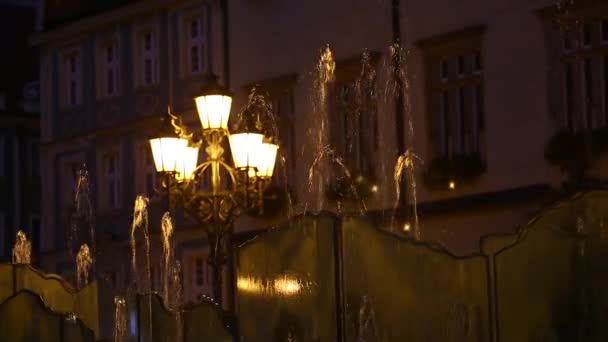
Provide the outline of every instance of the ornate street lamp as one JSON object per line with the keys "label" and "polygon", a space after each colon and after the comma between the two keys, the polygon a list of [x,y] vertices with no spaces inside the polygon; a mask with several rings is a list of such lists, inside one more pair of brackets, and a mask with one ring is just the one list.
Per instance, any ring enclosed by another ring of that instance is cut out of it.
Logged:
{"label": "ornate street lamp", "polygon": [[[194,98],[202,127],[202,141],[197,141],[181,122],[178,116],[168,111],[161,121],[162,129],[159,136],[149,140],[157,172],[162,180],[162,185],[170,199],[201,224],[207,236],[210,247],[209,261],[213,271],[213,294],[216,300],[221,300],[221,268],[225,261],[225,242],[230,233],[233,220],[238,211],[263,210],[263,193],[269,183],[273,173],[278,147],[264,134],[260,118],[263,114],[260,110],[250,106],[241,113],[238,130],[231,133],[228,129],[228,122],[232,101],[232,95],[217,83],[217,79],[212,76],[210,85],[203,90],[201,95]],[[230,165],[223,159],[224,149],[222,144],[224,137],[228,138],[234,165]],[[205,150],[208,159],[198,164],[199,150],[204,140],[206,144]],[[251,128],[248,124],[252,119],[256,122]]]}

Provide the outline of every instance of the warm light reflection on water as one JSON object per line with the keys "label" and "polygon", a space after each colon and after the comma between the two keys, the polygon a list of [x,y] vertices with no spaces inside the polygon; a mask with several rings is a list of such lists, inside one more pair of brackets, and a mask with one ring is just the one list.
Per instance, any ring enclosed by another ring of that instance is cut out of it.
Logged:
{"label": "warm light reflection on water", "polygon": [[297,278],[288,276],[289,275],[284,275],[274,280],[273,287],[276,292],[284,295],[291,296],[299,294],[302,290],[302,284]]}
{"label": "warm light reflection on water", "polygon": [[269,280],[263,280],[255,277],[247,276],[239,276],[237,280],[237,286],[240,291],[250,294],[271,295],[279,295],[291,297],[300,295],[309,290],[310,284],[292,275],[283,274]]}
{"label": "warm light reflection on water", "polygon": [[259,293],[264,292],[264,284],[259,280],[252,277],[238,277],[237,281],[237,285],[238,289],[244,292],[251,293]]}

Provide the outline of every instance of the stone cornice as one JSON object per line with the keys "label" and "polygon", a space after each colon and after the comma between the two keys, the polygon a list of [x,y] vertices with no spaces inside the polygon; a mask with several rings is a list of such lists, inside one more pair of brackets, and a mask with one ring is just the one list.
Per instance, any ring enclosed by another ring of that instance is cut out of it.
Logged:
{"label": "stone cornice", "polygon": [[468,39],[481,37],[485,32],[487,28],[485,24],[481,25],[472,26],[456,31],[446,33],[423,39],[417,41],[415,45],[419,48],[426,50],[432,49],[436,47],[440,47],[444,45]]}
{"label": "stone cornice", "polygon": [[162,8],[166,8],[178,2],[178,0],[146,0],[105,12],[80,19],[56,28],[34,34],[29,37],[29,42],[31,46],[38,46],[46,44],[69,37],[81,34],[88,31],[95,31],[104,26],[110,25],[118,21]]}

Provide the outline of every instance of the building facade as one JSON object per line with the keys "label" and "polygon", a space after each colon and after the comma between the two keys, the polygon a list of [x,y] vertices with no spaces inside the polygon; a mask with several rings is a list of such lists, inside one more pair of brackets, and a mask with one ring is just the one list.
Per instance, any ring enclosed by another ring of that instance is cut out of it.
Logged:
{"label": "building facade", "polygon": [[[42,166],[46,171],[42,176],[43,194],[48,194],[42,206],[45,229],[42,236],[45,264],[49,271],[72,277],[75,263],[66,251],[78,247],[70,246],[75,196],[79,172],[85,164],[90,176],[90,189],[97,251],[102,257],[98,259],[98,267],[108,270],[98,270],[112,284],[118,287],[125,285],[129,276],[130,251],[128,239],[135,197],[140,194],[150,197],[150,220],[153,224],[153,245],[159,247],[158,232],[163,204],[162,196],[158,194],[154,166],[147,139],[157,133],[157,121],[169,107],[189,120],[195,120],[193,95],[205,84],[209,73],[222,76],[223,64],[218,4],[214,2],[188,1],[124,1],[83,3],[78,1],[46,2],[43,30],[32,37],[32,44],[39,49],[42,94]],[[187,230],[188,242],[182,245],[179,254],[187,262],[182,266],[197,276],[184,284],[190,294],[206,294],[208,285],[202,232]],[[158,284],[160,264],[151,266]],[[119,266],[115,258],[125,260]],[[107,249],[114,249],[110,256]]]}
{"label": "building facade", "polygon": [[[547,0],[487,1],[471,0],[457,6],[446,0],[432,2],[356,0],[290,2],[282,1],[230,1],[228,8],[228,50],[225,54],[219,1],[152,0],[100,2],[98,7],[66,1],[46,5],[44,30],[32,37],[32,43],[40,50],[42,167],[43,219],[42,245],[49,270],[60,273],[70,272],[74,264],[64,252],[67,245],[77,169],[85,162],[91,174],[98,246],[123,246],[105,258],[108,266],[119,256],[125,260],[120,267],[108,267],[106,274],[111,282],[120,283],[128,279],[128,236],[133,199],[138,194],[151,195],[151,222],[159,222],[163,202],[154,195],[155,173],[146,139],[153,133],[151,125],[168,106],[196,125],[192,95],[206,82],[208,73],[216,73],[236,92],[233,113],[244,105],[253,85],[269,96],[274,108],[281,145],[281,157],[277,164],[276,186],[290,189],[292,212],[300,212],[312,207],[317,199],[309,189],[309,170],[320,149],[316,139],[322,119],[315,93],[315,69],[325,45],[331,46],[336,65],[327,100],[330,145],[353,175],[360,175],[370,183],[370,197],[366,199],[367,210],[383,225],[401,235],[418,221],[422,239],[445,244],[455,255],[476,252],[481,235],[514,231],[555,195],[567,175],[545,159],[548,144],[558,132],[597,132],[606,126],[606,46],[608,10],[602,1],[582,1],[566,8]],[[188,301],[211,291],[203,233],[187,221],[180,221],[177,250],[184,268],[184,287]],[[409,151],[418,156],[414,160],[417,187],[407,186],[405,209],[395,197],[395,168],[399,155]],[[401,64],[405,73],[405,105],[395,104],[392,45],[398,40],[405,50]],[[238,234],[263,229],[284,219],[285,215],[240,218],[234,227]],[[605,180],[605,165],[596,157],[587,173]],[[575,15],[585,22],[564,29],[563,20]],[[361,96],[362,75],[371,75],[369,92]],[[366,69],[362,71],[360,59],[367,50]],[[411,213],[416,198],[418,220]]]}
{"label": "building facade", "polygon": [[32,242],[33,262],[39,263],[41,240],[40,199],[39,130],[39,96],[37,59],[27,43],[27,38],[35,29],[36,12],[33,6],[21,6],[22,4],[0,3],[0,24],[2,40],[11,49],[0,57],[0,69],[3,76],[0,82],[0,180],[3,196],[0,205],[0,261],[10,261],[12,257],[12,249],[17,231],[22,230],[29,236]]}

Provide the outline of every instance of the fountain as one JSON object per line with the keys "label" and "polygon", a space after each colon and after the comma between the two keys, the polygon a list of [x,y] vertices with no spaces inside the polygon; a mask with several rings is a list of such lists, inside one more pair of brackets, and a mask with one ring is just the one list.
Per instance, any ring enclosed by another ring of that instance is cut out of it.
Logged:
{"label": "fountain", "polygon": [[[148,206],[149,200],[146,196],[138,195],[134,203],[133,218],[130,234],[130,241],[132,257],[131,260],[132,271],[136,294],[152,294],[152,289],[150,247],[150,238],[148,214]],[[148,297],[148,316],[149,314],[148,336],[151,340],[153,337],[152,308],[152,300]]]}
{"label": "fountain", "polygon": [[31,264],[31,242],[28,240],[26,235],[23,231],[19,230],[16,234],[15,244],[12,251],[12,262],[15,264]]}
{"label": "fountain", "polygon": [[[405,143],[405,152],[398,156],[395,164],[393,178],[394,178],[396,195],[391,222],[391,230],[394,229],[394,220],[396,212],[400,204],[411,204],[411,209],[404,208],[407,212],[407,224],[413,232],[413,237],[419,241],[421,237],[417,209],[416,180],[416,164],[421,160],[414,152],[414,134],[413,121],[410,103],[410,85],[408,53],[398,44],[394,44],[389,47],[389,54],[390,58],[385,65],[385,70],[387,82],[384,91],[384,99],[385,103],[390,103],[393,98],[396,101],[403,101],[395,107],[403,112],[407,129]],[[402,190],[405,190],[406,197],[403,198]]]}
{"label": "fountain", "polygon": [[173,266],[171,269],[170,283],[171,293],[170,299],[167,305],[170,310],[172,310],[175,316],[176,326],[176,340],[181,342],[183,335],[183,317],[181,307],[183,301],[182,276],[182,270],[180,261],[175,261]]}
{"label": "fountain", "polygon": [[147,207],[149,202],[148,198],[140,195],[135,199],[133,214],[133,219],[130,234],[131,256],[131,264],[134,283],[138,293],[151,293],[151,271],[149,229],[148,214]]}
{"label": "fountain", "polygon": [[[362,52],[360,72],[354,83],[353,109],[347,119],[359,122],[378,101],[395,106],[405,119],[405,141],[395,161],[391,179],[382,160],[380,167],[385,183],[394,185],[395,197],[390,218],[393,229],[400,209],[406,214],[402,228],[412,239],[387,233],[372,215],[366,216],[367,204],[357,187],[358,171],[349,161],[360,149],[357,140],[364,129],[348,123],[344,148],[333,147],[330,137],[330,99],[335,78],[336,63],[330,47],[322,48],[315,72],[312,99],[315,126],[307,131],[313,150],[307,181],[309,197],[305,206],[314,215],[302,215],[238,247],[236,282],[240,332],[250,341],[328,341],[529,341],[540,336],[559,336],[564,340],[607,340],[608,332],[601,323],[605,314],[608,283],[602,276],[604,256],[608,255],[605,227],[608,197],[605,191],[581,195],[533,220],[517,235],[482,238],[478,253],[457,257],[444,247],[424,242],[417,213],[416,170],[422,162],[415,151],[407,52],[398,43],[390,46],[380,77],[388,81],[377,87],[376,69],[370,52]],[[226,335],[226,315],[215,303],[203,301],[194,305],[183,306],[182,267],[176,256],[176,226],[169,212],[164,213],[160,222],[161,256],[152,260],[147,198],[139,195],[135,200],[130,235],[131,260],[125,262],[132,272],[132,281],[124,296],[114,296],[113,342],[127,342],[130,328],[133,336],[140,340],[196,341],[217,339],[201,337],[202,332],[215,329]],[[89,275],[94,274],[95,230],[88,171],[84,167],[78,174],[69,245],[70,252],[80,245],[76,257],[78,291],[73,291],[54,276],[38,274],[33,268],[10,265],[0,269],[9,281],[0,280],[0,338],[8,329],[3,317],[15,317],[5,304],[24,293],[37,292],[35,305],[48,304],[75,325],[81,319],[99,331],[99,322],[85,315],[100,308],[97,301],[89,311]],[[341,198],[330,204],[331,181],[341,180],[356,203],[360,215],[350,215],[346,202]],[[13,264],[31,263],[31,244],[23,232],[19,230],[13,250]],[[269,102],[253,87],[248,102],[260,107],[278,137],[278,127]],[[160,264],[161,294],[153,293],[152,264]],[[596,203],[600,211],[592,213],[579,209]],[[31,320],[19,319],[37,326],[43,313]],[[377,150],[386,148],[380,134]],[[293,216],[291,200],[288,194],[289,216]],[[279,160],[285,167],[285,156],[279,155]],[[336,213],[320,213],[329,208]],[[73,306],[58,306],[59,301]]]}
{"label": "fountain", "polygon": [[325,186],[326,178],[329,173],[327,162],[324,162],[331,154],[332,158],[334,154],[329,152],[332,150],[329,145],[329,117],[328,100],[329,88],[334,79],[335,63],[331,49],[327,46],[322,52],[317,66],[314,84],[313,103],[313,111],[318,117],[319,127],[310,128],[309,134],[313,139],[316,150],[315,154],[316,156],[309,170],[309,193],[314,193],[316,206],[313,210],[317,213],[324,209],[325,197]]}
{"label": "fountain", "polygon": [[[275,172],[279,178],[278,186],[283,188],[278,191],[284,191],[285,196],[283,198],[280,194],[274,194],[275,200],[286,199],[287,217],[293,216],[294,212],[292,196],[291,192],[288,186],[288,169],[285,156],[287,149],[283,142],[280,139],[281,136],[279,126],[279,121],[287,118],[277,117],[273,109],[272,102],[268,100],[271,95],[259,93],[258,86],[253,86],[250,91],[247,104],[247,108],[255,107],[255,109],[261,115],[260,120],[264,120],[263,126],[269,128],[268,135],[277,140],[273,142],[282,147],[278,149],[277,160],[280,166]],[[237,114],[238,120],[243,120],[243,114],[246,111],[242,111]]]}
{"label": "fountain", "polygon": [[161,226],[163,258],[163,267],[161,272],[163,300],[167,306],[169,306],[171,289],[171,281],[173,273],[173,241],[174,225],[170,213],[166,212],[162,217],[161,222]]}
{"label": "fountain", "polygon": [[115,342],[127,342],[127,315],[126,300],[122,297],[117,296],[114,298],[115,314],[114,341]]}
{"label": "fountain", "polygon": [[80,289],[87,285],[89,281],[89,275],[91,268],[93,260],[90,250],[87,244],[83,244],[80,249],[76,257],[77,273],[77,285],[79,289]]}
{"label": "fountain", "polygon": [[[322,52],[316,68],[314,85],[313,104],[313,110],[319,119],[320,127],[316,127],[309,130],[309,135],[315,144],[314,158],[308,170],[308,192],[314,196],[315,206],[312,211],[316,213],[329,208],[325,201],[327,197],[336,197],[336,206],[335,211],[340,213],[344,210],[343,197],[354,199],[361,215],[367,211],[367,206],[357,187],[358,179],[354,179],[343,157],[339,155],[330,143],[329,102],[330,88],[335,79],[335,63],[331,49],[327,46]],[[355,84],[356,92],[357,110],[353,115],[361,115],[360,111],[370,96],[375,96],[373,85],[375,74],[370,67],[368,54],[364,52],[362,59],[362,66],[360,75]],[[349,142],[346,147],[346,152],[352,151],[354,139],[348,139]],[[348,135],[359,134],[354,130],[349,128]],[[340,189],[344,185],[347,189]]]}
{"label": "fountain", "polygon": [[91,195],[90,178],[88,170],[84,164],[81,169],[77,171],[77,182],[74,197],[74,211],[71,219],[69,240],[70,244],[69,249],[73,256],[76,254],[78,248],[84,243],[88,244],[91,251],[92,263],[94,263],[95,241],[95,229],[93,211],[93,206],[91,200]]}
{"label": "fountain", "polygon": [[[408,193],[412,199],[413,209],[412,213],[414,224],[413,236],[416,240],[420,240],[420,233],[417,210],[416,188],[414,164],[414,160],[420,159],[408,150],[407,152],[397,158],[394,170],[394,179],[396,196],[393,208],[393,212],[391,220],[391,231],[394,227],[395,215],[400,203],[401,197],[401,192],[404,173],[407,175],[406,180],[409,187]],[[403,231],[407,232],[411,231],[411,223],[407,222],[404,225]]]}

